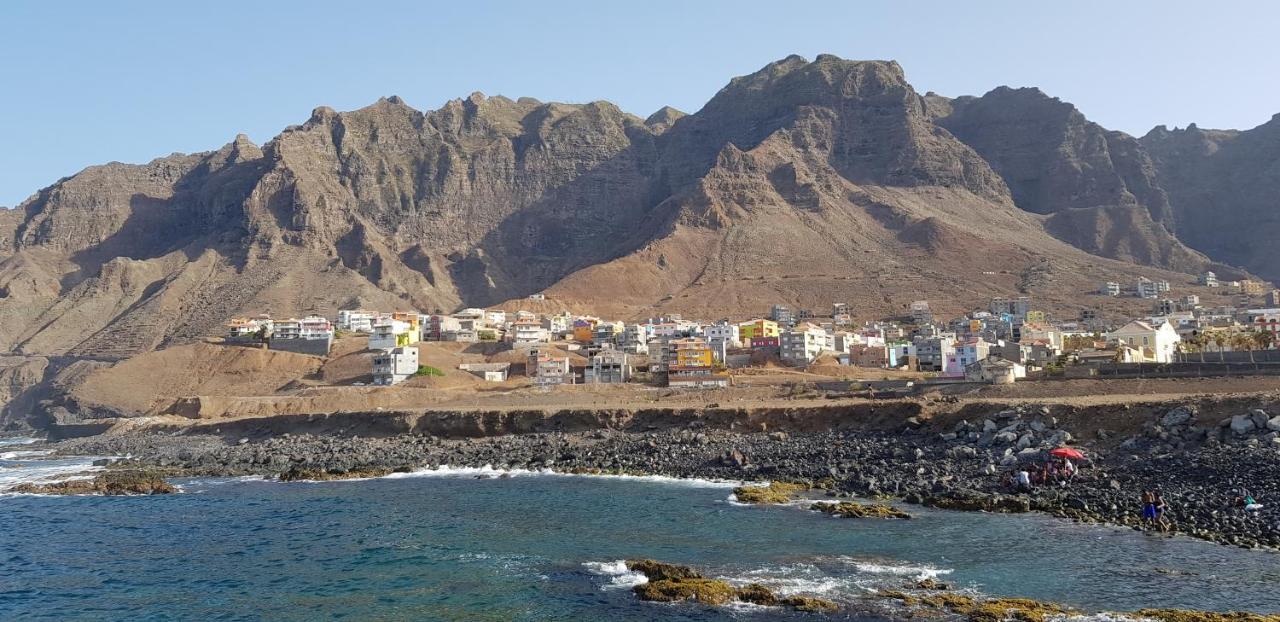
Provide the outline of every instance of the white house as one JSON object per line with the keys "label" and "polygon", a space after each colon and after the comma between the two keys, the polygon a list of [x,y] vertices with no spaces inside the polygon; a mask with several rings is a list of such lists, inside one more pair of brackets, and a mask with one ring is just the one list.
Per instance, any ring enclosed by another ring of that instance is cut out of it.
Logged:
{"label": "white house", "polygon": [[996,357],[991,357],[968,364],[963,371],[966,379],[975,382],[988,382],[994,384],[1012,384],[1017,378],[1025,378],[1026,374],[1025,366],[1007,359]]}
{"label": "white house", "polygon": [[367,333],[372,332],[372,324],[376,317],[376,314],[367,311],[355,310],[339,310],[337,316],[337,328],[346,331]]}
{"label": "white house", "polygon": [[824,351],[831,351],[833,347],[833,337],[824,330],[811,324],[806,323],[781,333],[779,344],[779,356],[785,362],[796,365],[806,365],[814,360]]}
{"label": "white house", "polygon": [[1135,320],[1107,335],[1108,342],[1125,345],[1141,353],[1141,362],[1169,363],[1173,361],[1177,346],[1181,339],[1177,332],[1170,323],[1162,323],[1157,328],[1146,322]]}
{"label": "white house", "polygon": [[541,322],[534,320],[518,320],[512,324],[513,329],[511,336],[513,343],[517,345],[545,343],[550,341],[550,334],[548,330],[542,326]]}
{"label": "white house", "polygon": [[418,348],[413,346],[399,347],[382,352],[373,357],[373,376],[375,385],[392,385],[397,384],[413,376],[419,370],[419,363]]}

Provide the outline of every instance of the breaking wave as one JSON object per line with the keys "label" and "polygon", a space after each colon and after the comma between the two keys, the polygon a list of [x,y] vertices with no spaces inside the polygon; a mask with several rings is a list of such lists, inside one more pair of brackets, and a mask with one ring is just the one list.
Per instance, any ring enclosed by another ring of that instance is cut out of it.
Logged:
{"label": "breaking wave", "polygon": [[624,560],[617,560],[609,562],[587,562],[582,565],[592,574],[609,578],[609,582],[601,586],[602,590],[631,588],[649,582],[644,574],[632,571],[628,569]]}

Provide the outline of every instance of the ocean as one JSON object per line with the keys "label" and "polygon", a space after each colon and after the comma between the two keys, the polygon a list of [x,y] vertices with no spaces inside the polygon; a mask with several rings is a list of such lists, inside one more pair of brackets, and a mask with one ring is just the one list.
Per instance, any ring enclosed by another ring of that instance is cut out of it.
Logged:
{"label": "ocean", "polygon": [[[986,515],[908,507],[916,518],[905,521],[839,519],[809,511],[803,505],[748,507],[730,501],[732,483],[636,477],[599,477],[520,472],[500,477],[488,469],[449,469],[354,481],[282,483],[251,478],[179,479],[180,495],[147,497],[3,495],[0,505],[0,620],[801,620],[816,616],[743,605],[727,608],[639,602],[628,589],[642,578],[626,571],[620,560],[641,557],[694,565],[711,576],[848,602],[928,576],[976,593],[1052,600],[1090,611],[1162,607],[1280,612],[1280,555],[1030,515]],[[84,460],[50,460],[12,445],[0,448],[0,482],[20,479],[19,471],[71,469]]]}

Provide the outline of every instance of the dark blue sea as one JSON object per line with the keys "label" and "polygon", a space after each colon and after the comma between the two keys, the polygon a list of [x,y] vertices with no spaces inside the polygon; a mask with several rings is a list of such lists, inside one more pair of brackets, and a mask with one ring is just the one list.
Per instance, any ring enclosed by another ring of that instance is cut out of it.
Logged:
{"label": "dark blue sea", "polygon": [[[637,581],[617,560],[642,556],[692,565],[733,582],[758,581],[782,590],[854,602],[880,587],[896,587],[923,577],[936,577],[975,592],[1059,601],[1088,611],[1163,607],[1280,612],[1280,555],[1033,516],[997,516],[910,508],[918,517],[908,521],[838,519],[808,511],[803,506],[749,507],[729,502],[729,483],[530,474],[478,479],[473,469],[356,481],[283,483],[246,479],[178,480],[182,494],[152,497],[98,497],[0,496],[0,620],[763,620],[816,618],[764,608],[722,608],[637,602],[628,588]],[[64,463],[35,463],[38,457],[4,454],[0,469],[63,468]]]}

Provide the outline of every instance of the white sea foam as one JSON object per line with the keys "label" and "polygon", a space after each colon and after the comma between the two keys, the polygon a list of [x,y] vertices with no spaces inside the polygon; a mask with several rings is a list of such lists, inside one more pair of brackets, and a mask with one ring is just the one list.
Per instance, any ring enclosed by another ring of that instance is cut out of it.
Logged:
{"label": "white sea foam", "polygon": [[41,441],[41,439],[29,437],[0,437],[0,446],[27,445],[36,443]]}
{"label": "white sea foam", "polygon": [[724,577],[726,581],[735,586],[740,586],[752,583],[760,583],[785,596],[800,594],[821,595],[844,594],[856,586],[854,576],[831,576],[815,565],[807,563],[799,563],[775,566],[768,566],[747,571],[739,575]]}
{"label": "white sea foam", "polygon": [[502,469],[487,465],[480,467],[460,467],[443,465],[436,467],[430,467],[403,473],[393,473],[382,477],[389,479],[428,477],[468,477],[481,479],[541,476],[587,478],[605,478],[666,484],[702,488],[732,488],[743,484],[738,481],[678,478],[669,476],[651,475],[567,473],[549,469],[532,470],[528,469]]}
{"label": "white sea foam", "polygon": [[587,562],[582,565],[592,574],[609,577],[609,582],[602,586],[602,590],[629,588],[647,583],[648,579],[644,574],[628,569],[624,560],[618,560],[609,562]]}
{"label": "white sea foam", "polygon": [[882,561],[874,562],[849,558],[840,558],[844,562],[852,565],[860,572],[870,574],[906,577],[917,579],[933,579],[953,572],[953,570],[924,565],[901,564]]}
{"label": "white sea foam", "polygon": [[20,451],[0,452],[0,460],[9,460],[9,461],[32,457],[46,456],[52,454],[54,450],[24,450]]}
{"label": "white sea foam", "polygon": [[32,483],[46,483],[90,478],[103,468],[92,466],[90,458],[83,461],[34,461],[0,468],[0,492],[21,484]]}

